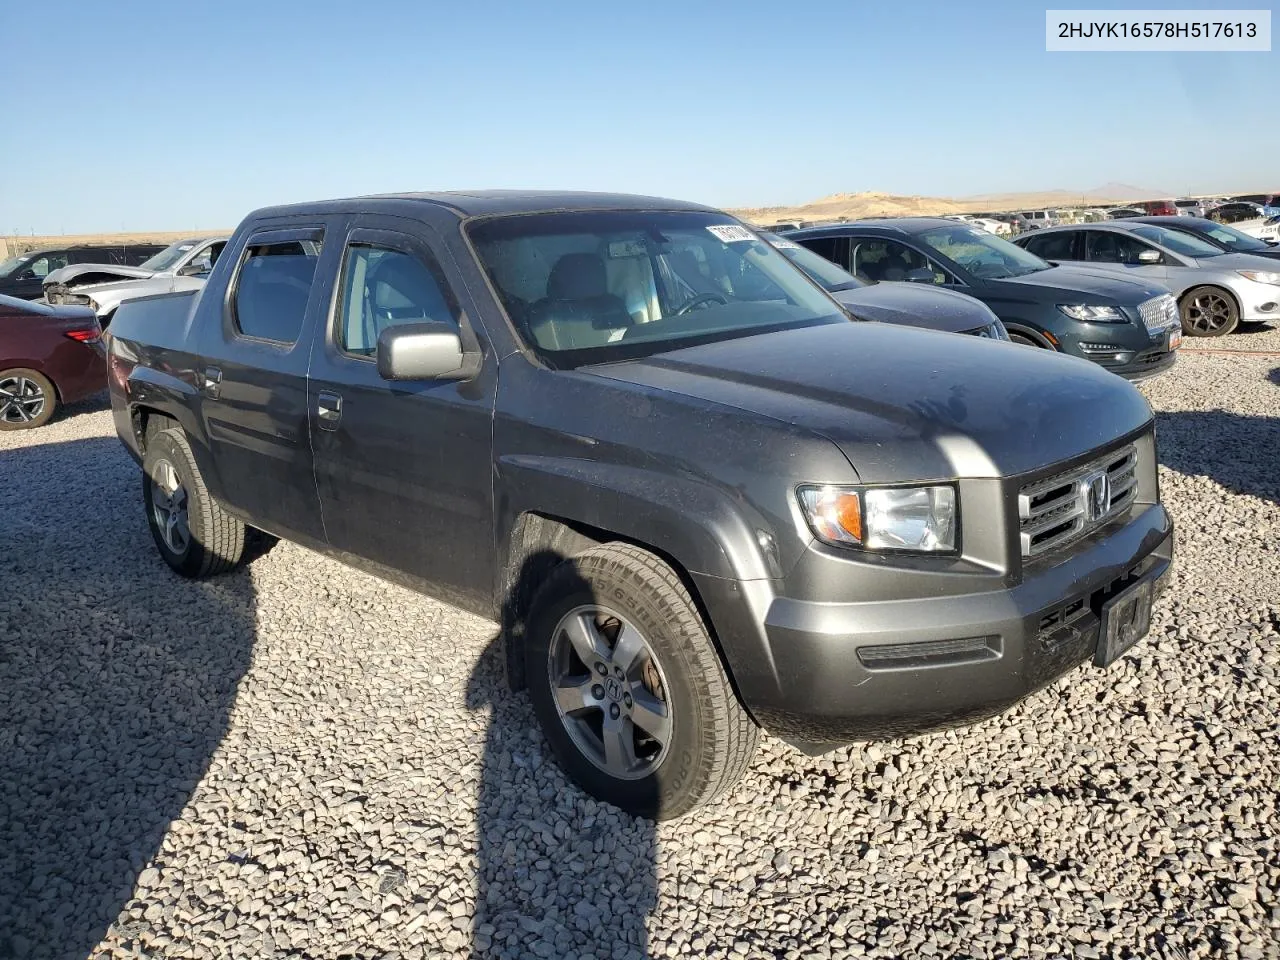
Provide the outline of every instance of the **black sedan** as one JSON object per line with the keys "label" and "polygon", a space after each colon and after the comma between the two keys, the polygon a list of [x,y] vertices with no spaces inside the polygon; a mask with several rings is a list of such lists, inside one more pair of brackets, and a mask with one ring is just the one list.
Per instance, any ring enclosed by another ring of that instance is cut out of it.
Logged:
{"label": "black sedan", "polygon": [[870,284],[857,278],[837,265],[789,239],[762,232],[763,237],[858,318],[872,321],[928,328],[947,332],[962,333],[1009,341],[1009,336],[999,318],[982,302],[965,294],[940,288],[885,284]]}
{"label": "black sedan", "polygon": [[1181,333],[1177,304],[1165,288],[1147,281],[1111,276],[1082,268],[1057,266],[979,228],[951,220],[934,218],[901,218],[844,223],[789,232],[785,239],[803,245],[866,281],[904,281],[956,290],[981,300],[1001,319],[1014,342],[1054,350],[1090,360],[1128,379],[1138,381],[1172,367]]}
{"label": "black sedan", "polygon": [[1181,216],[1152,216],[1137,218],[1133,221],[1147,223],[1191,234],[1227,252],[1248,254],[1280,260],[1280,245],[1248,235],[1229,225],[1204,218]]}

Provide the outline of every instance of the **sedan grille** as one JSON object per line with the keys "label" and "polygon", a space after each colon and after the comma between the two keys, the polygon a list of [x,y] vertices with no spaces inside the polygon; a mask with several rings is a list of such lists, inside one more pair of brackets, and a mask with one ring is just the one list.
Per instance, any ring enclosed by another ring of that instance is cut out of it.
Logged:
{"label": "sedan grille", "polygon": [[1054,476],[1029,483],[1020,490],[1018,500],[1021,551],[1023,558],[1033,558],[1083,537],[1119,516],[1135,499],[1137,491],[1137,449],[1130,445],[1099,459]]}
{"label": "sedan grille", "polygon": [[1139,312],[1145,326],[1150,333],[1180,324],[1180,319],[1177,304],[1173,297],[1167,293],[1145,301],[1139,305]]}

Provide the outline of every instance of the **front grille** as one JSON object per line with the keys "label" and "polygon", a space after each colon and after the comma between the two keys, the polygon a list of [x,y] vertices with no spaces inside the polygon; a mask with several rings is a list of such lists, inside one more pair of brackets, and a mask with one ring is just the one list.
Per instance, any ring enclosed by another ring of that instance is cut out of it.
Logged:
{"label": "front grille", "polygon": [[1177,304],[1173,297],[1167,293],[1152,298],[1140,304],[1138,309],[1143,323],[1149,332],[1160,330],[1180,324],[1180,319]]}
{"label": "front grille", "polygon": [[1027,484],[1018,493],[1021,553],[1024,558],[1036,557],[1082,537],[1116,518],[1134,501],[1137,491],[1137,452],[1135,446],[1129,445],[1106,456],[1054,476]]}

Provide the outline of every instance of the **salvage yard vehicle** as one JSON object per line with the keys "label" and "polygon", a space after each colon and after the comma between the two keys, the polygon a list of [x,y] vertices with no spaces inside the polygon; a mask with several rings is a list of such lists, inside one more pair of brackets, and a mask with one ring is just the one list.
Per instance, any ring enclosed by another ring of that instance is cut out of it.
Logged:
{"label": "salvage yard vehicle", "polygon": [[143,262],[164,248],[154,244],[117,244],[113,245],[83,245],[61,248],[34,250],[11,257],[0,264],[0,294],[35,300],[43,295],[42,283],[50,273],[69,265],[97,262],[117,266],[129,266]]}
{"label": "salvage yard vehicle", "polygon": [[1264,321],[1280,318],[1280,270],[1273,261],[1246,253],[1233,253],[1182,230],[1137,220],[1123,222],[1047,229],[1033,237],[1019,238],[1016,242],[1028,250],[1061,263],[1078,265],[1164,285],[1178,300],[1182,329],[1188,336],[1205,337],[1223,336],[1235,330],[1240,321]]}
{"label": "salvage yard vehicle", "polygon": [[[910,282],[956,290],[983,301],[1000,318],[1014,342],[1071,354],[1094,362],[1126,378],[1139,381],[1172,368],[1182,336],[1175,302],[1162,285],[1055,265],[1056,256],[1042,259],[999,237],[941,218],[903,218],[891,221],[869,220],[791,232],[786,238],[818,252],[860,278],[880,282]],[[1054,229],[1046,228],[1018,237],[1018,244]]]}
{"label": "salvage yard vehicle", "polygon": [[0,294],[0,430],[28,429],[42,426],[52,418],[61,405],[78,401],[106,388],[106,352],[101,340],[102,331],[92,312],[83,307],[55,307]]}
{"label": "salvage yard vehicle", "polygon": [[104,328],[109,324],[118,306],[126,300],[155,294],[198,289],[203,283],[226,243],[227,237],[209,237],[177,241],[137,266],[129,267],[103,263],[81,263],[53,271],[43,282],[45,300],[52,304],[78,304],[91,306]]}
{"label": "salvage yard vehicle", "polygon": [[983,302],[959,292],[933,287],[899,284],[871,284],[856,277],[814,251],[782,237],[762,232],[762,237],[859,319],[906,325],[1008,341],[1010,337],[999,319]]}
{"label": "salvage yard vehicle", "polygon": [[1105,668],[1148,632],[1152,602],[1172,569],[1172,523],[1159,498],[1152,409],[1130,384],[1078,359],[927,330],[855,321],[775,249],[728,214],[692,204],[623,195],[501,191],[372,197],[269,208],[248,216],[201,290],[125,302],[113,323],[110,354],[113,421],[126,448],[141,465],[143,510],[163,561],[187,578],[223,573],[243,562],[256,527],[501,621],[509,683],[528,688],[540,725],[562,767],[588,792],[637,815],[678,817],[730,788],[748,768],[762,728],[811,753],[859,739],[894,738],[990,717],[1087,661]]}

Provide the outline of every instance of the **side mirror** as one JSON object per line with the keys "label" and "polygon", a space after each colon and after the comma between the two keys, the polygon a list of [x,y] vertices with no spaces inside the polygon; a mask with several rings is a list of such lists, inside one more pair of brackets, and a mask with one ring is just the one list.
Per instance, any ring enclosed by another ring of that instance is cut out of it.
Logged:
{"label": "side mirror", "polygon": [[906,282],[927,283],[932,284],[935,280],[935,274],[930,268],[916,268],[906,272],[903,278]]}
{"label": "side mirror", "polygon": [[185,265],[177,270],[177,276],[187,277],[200,275],[211,271],[211,266],[202,261],[197,261]]}
{"label": "side mirror", "polygon": [[42,279],[32,269],[27,269],[20,274],[18,278],[20,280],[38,280]]}
{"label": "side mirror", "polygon": [[1137,260],[1139,264],[1157,264],[1161,262],[1162,258],[1161,254],[1157,251],[1153,250],[1143,250],[1138,253]]}
{"label": "side mirror", "polygon": [[393,326],[383,330],[378,338],[376,359],[378,372],[384,380],[453,380],[464,379],[475,372],[469,368],[458,331],[450,324],[436,321]]}

